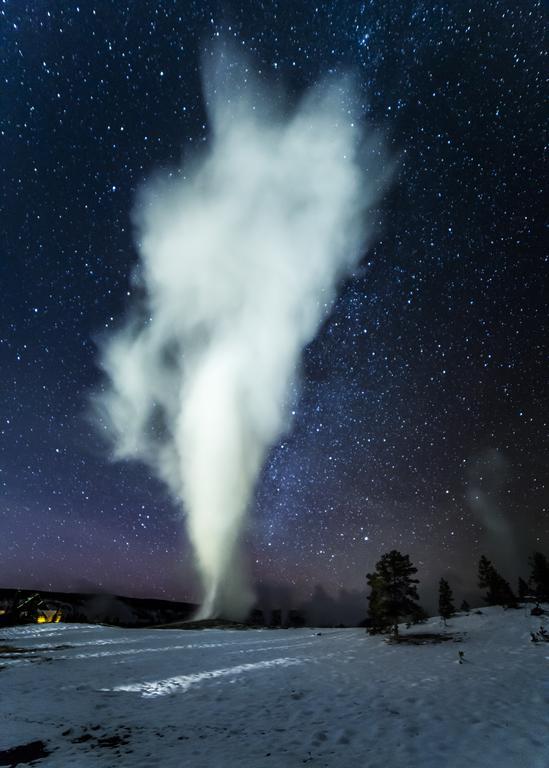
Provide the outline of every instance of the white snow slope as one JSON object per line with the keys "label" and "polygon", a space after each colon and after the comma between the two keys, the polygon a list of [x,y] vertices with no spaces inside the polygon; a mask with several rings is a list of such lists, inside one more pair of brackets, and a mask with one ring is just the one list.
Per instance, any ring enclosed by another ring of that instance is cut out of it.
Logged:
{"label": "white snow slope", "polygon": [[[147,766],[203,768],[248,768],[308,766],[375,768],[549,768],[549,643],[532,644],[529,631],[539,629],[540,621],[524,609],[509,611],[493,608],[452,619],[447,631],[467,633],[463,642],[420,646],[388,645],[381,636],[368,637],[363,630],[296,630],[230,631],[126,630],[87,625],[38,625],[0,631],[0,642],[34,651],[0,659],[0,751],[35,740],[43,740],[51,754],[33,765],[64,768]],[[438,618],[410,632],[439,631]],[[465,662],[458,664],[458,650],[464,651]]]}

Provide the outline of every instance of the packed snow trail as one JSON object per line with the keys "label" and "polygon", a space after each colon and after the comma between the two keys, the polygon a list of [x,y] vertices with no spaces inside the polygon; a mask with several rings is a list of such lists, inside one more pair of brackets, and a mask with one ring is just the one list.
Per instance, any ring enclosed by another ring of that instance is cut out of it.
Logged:
{"label": "packed snow trail", "polygon": [[[127,630],[85,625],[29,626],[0,632],[0,643],[27,651],[6,653],[0,659],[0,751],[38,739],[50,754],[36,764],[45,768],[144,767],[247,768],[314,766],[365,768],[547,768],[549,764],[549,644],[530,643],[530,631],[537,631],[543,619],[532,617],[524,610],[510,611],[494,608],[450,620],[447,631],[466,634],[463,642],[421,646],[393,646],[360,630]],[[410,631],[441,631],[439,619]],[[464,664],[457,663],[459,650],[464,651]]]}

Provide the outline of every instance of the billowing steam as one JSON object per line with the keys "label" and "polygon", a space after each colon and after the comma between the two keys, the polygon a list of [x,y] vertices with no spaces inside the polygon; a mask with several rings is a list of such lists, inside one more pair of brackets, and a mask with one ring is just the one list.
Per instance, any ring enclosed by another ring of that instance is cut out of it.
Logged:
{"label": "billowing steam", "polygon": [[323,82],[308,92],[297,108],[283,111],[275,107],[281,93],[269,94],[251,79],[245,64],[222,59],[215,72],[207,71],[205,89],[211,135],[206,153],[176,174],[168,174],[145,187],[136,210],[141,281],[146,299],[142,321],[131,320],[103,344],[101,363],[109,381],[98,399],[100,418],[113,437],[116,457],[141,459],[152,466],[182,504],[204,591],[201,616],[242,617],[254,602],[240,546],[256,480],[267,452],[286,427],[289,386],[294,381],[303,346],[310,342],[328,313],[340,278],[350,273],[364,251],[368,237],[367,208],[378,198],[380,175],[369,180],[363,166],[375,156],[364,152],[364,136],[358,124],[353,84],[347,79]]}
{"label": "billowing steam", "polygon": [[488,448],[472,457],[468,463],[466,497],[471,509],[484,529],[489,547],[494,547],[501,558],[502,554],[509,565],[513,565],[519,562],[518,551],[519,532],[514,530],[505,501],[505,490],[512,477],[512,467],[503,453],[493,448]]}

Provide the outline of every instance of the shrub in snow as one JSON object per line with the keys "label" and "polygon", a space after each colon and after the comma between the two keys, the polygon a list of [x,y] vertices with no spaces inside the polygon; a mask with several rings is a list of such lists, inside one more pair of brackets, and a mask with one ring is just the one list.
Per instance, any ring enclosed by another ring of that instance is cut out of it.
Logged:
{"label": "shrub in snow", "polygon": [[543,626],[541,626],[537,633],[531,632],[531,641],[535,643],[542,642],[549,642],[549,632],[547,632]]}

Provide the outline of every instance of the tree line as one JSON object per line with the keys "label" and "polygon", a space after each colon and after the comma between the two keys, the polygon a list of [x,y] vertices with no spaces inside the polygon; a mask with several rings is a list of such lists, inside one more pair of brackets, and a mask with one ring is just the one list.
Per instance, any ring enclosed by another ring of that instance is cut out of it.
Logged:
{"label": "tree line", "polygon": [[[367,582],[370,588],[368,599],[368,618],[366,622],[369,634],[392,632],[394,638],[398,637],[398,625],[403,622],[414,624],[424,621],[428,616],[419,603],[417,588],[419,581],[415,576],[417,569],[410,560],[409,555],[404,555],[395,549],[382,556],[376,564],[374,572],[367,574]],[[498,605],[508,608],[517,607],[520,601],[531,600],[538,602],[549,602],[549,561],[542,552],[534,552],[529,559],[530,575],[527,581],[519,577],[517,594],[486,556],[481,555],[478,566],[478,585],[480,589],[485,590],[484,601],[489,607]],[[444,622],[456,613],[453,592],[447,580],[442,577],[439,582],[439,614]],[[470,611],[470,605],[464,600],[460,606],[460,611]]]}

